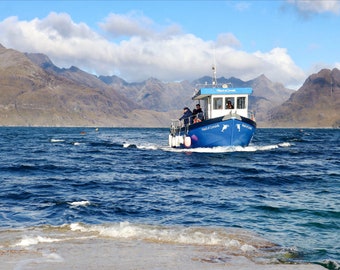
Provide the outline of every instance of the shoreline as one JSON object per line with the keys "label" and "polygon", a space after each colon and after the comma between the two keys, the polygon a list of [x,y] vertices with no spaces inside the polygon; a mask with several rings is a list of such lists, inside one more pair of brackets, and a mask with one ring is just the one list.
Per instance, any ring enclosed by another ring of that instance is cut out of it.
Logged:
{"label": "shoreline", "polygon": [[31,269],[41,270],[46,269],[52,270],[56,269],[99,269],[104,270],[108,269],[141,270],[159,269],[166,270],[174,269],[219,270],[225,269],[232,270],[270,270],[319,270],[326,269],[321,266],[314,264],[289,264],[267,263],[256,263],[243,256],[237,256],[228,254],[222,249],[217,250],[208,247],[149,242],[141,241],[113,241],[109,239],[101,238],[84,238],[82,239],[74,239],[67,241],[39,244],[25,248],[8,248],[0,250],[0,256],[2,263],[1,269],[5,270],[14,269],[18,270]]}

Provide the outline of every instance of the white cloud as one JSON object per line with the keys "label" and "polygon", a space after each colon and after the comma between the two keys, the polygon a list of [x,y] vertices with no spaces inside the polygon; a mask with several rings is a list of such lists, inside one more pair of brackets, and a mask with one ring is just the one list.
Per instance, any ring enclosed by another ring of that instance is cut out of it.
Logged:
{"label": "white cloud", "polygon": [[216,46],[220,47],[221,46],[229,46],[234,47],[236,48],[241,46],[241,42],[231,33],[222,33],[224,34],[220,34],[217,38]]}
{"label": "white cloud", "polygon": [[153,22],[148,18],[136,13],[131,13],[127,15],[115,14],[112,13],[99,24],[102,29],[109,34],[114,37],[139,36],[149,36],[153,32],[148,28],[152,27]]}
{"label": "white cloud", "polygon": [[114,38],[140,37],[145,39],[150,38],[162,38],[173,35],[176,35],[182,32],[181,28],[177,24],[172,24],[165,27],[160,27],[157,25],[150,19],[139,12],[131,12],[127,14],[116,14],[112,13],[101,22],[99,24],[102,30],[110,36]]}
{"label": "white cloud", "polygon": [[83,23],[75,24],[67,13],[62,13],[58,14],[53,12],[45,19],[41,21],[37,19],[35,20],[37,31],[50,33],[48,34],[59,36],[64,39],[75,38],[87,39],[93,37],[93,33],[87,25]]}
{"label": "white cloud", "polygon": [[294,5],[301,12],[306,14],[315,13],[323,13],[328,12],[332,13],[339,14],[340,10],[340,1],[338,0],[285,0],[289,3]]}
{"label": "white cloud", "polygon": [[25,52],[45,53],[57,66],[67,68],[74,65],[86,71],[100,75],[117,75],[130,82],[140,81],[153,77],[164,81],[193,80],[205,75],[211,75],[211,68],[215,58],[217,65],[217,75],[227,77],[233,76],[245,80],[253,79],[259,75],[264,74],[273,81],[282,83],[286,85],[298,84],[305,79],[305,73],[294,63],[285,48],[275,48],[268,52],[259,52],[251,53],[240,50],[240,41],[231,33],[223,33],[218,37],[216,42],[203,40],[191,34],[183,34],[179,26],[175,25],[159,27],[147,18],[126,16],[110,14],[101,27],[115,36],[130,36],[124,39],[114,42],[102,36],[83,23],[75,23],[68,14],[50,13],[46,18],[40,19],[36,18],[30,21],[19,21],[17,17],[10,17],[0,22],[0,40],[5,47]]}
{"label": "white cloud", "polygon": [[263,63],[263,69],[265,70],[264,74],[270,78],[275,78],[279,81],[278,77],[281,77],[281,79],[285,84],[294,85],[298,85],[306,76],[305,72],[297,66],[296,66],[285,48],[275,48],[268,52],[265,53],[259,52],[254,53],[254,55],[260,58]]}

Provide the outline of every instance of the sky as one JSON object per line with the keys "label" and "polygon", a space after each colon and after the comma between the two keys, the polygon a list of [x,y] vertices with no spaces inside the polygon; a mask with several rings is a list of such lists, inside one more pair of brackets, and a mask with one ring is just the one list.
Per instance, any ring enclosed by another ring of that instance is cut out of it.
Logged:
{"label": "sky", "polygon": [[46,54],[54,64],[61,68],[77,67],[92,74],[109,76],[116,75],[129,82],[139,82],[152,78],[167,82],[187,80],[191,81],[204,76],[212,76],[212,66],[216,67],[217,77],[236,77],[245,81],[253,79],[263,74],[272,81],[280,83],[289,88],[298,89],[310,75],[324,68],[340,68],[340,0],[293,0],[207,1],[201,0],[141,1],[80,0],[38,1],[0,1],[0,44],[9,49],[13,49],[23,52]]}

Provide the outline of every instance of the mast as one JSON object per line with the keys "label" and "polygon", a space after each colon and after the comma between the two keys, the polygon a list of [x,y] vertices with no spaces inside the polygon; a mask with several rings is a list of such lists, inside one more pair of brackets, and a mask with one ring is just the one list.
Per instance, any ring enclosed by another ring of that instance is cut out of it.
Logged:
{"label": "mast", "polygon": [[212,83],[213,87],[214,86],[218,85],[217,84],[216,70],[215,65],[212,67],[213,74]]}
{"label": "mast", "polygon": [[215,88],[217,86],[217,82],[216,71],[216,57],[215,48],[214,50],[214,62],[212,67],[213,75],[212,80],[212,84]]}

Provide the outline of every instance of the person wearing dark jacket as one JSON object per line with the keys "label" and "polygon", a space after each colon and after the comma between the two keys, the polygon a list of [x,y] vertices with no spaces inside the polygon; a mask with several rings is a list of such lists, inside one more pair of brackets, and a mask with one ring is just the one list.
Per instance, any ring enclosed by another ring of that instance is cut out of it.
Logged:
{"label": "person wearing dark jacket", "polygon": [[192,113],[193,113],[193,122],[195,123],[200,122],[204,120],[203,113],[202,108],[201,110],[200,104],[196,104],[196,108],[194,109]]}
{"label": "person wearing dark jacket", "polygon": [[186,106],[183,110],[183,115],[179,118],[180,122],[182,119],[185,125],[186,125],[190,123],[191,125],[192,123],[192,114],[191,110],[187,107]]}

